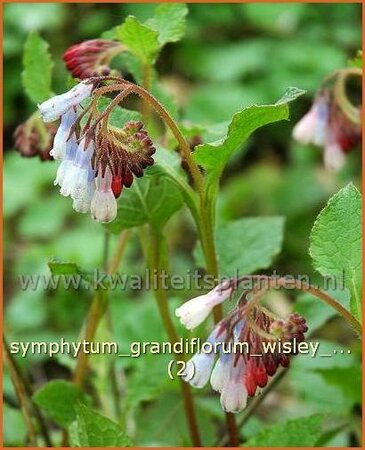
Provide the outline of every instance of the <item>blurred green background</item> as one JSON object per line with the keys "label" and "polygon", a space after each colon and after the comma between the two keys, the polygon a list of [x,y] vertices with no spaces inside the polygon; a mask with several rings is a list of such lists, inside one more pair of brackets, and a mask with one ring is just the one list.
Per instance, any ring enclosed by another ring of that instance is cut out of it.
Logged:
{"label": "blurred green background", "polygon": [[[356,150],[349,155],[345,168],[338,174],[329,173],[322,167],[322,150],[293,143],[291,136],[293,125],[309,108],[311,99],[322,79],[332,71],[347,65],[361,45],[361,6],[357,4],[193,4],[189,5],[186,37],[179,43],[166,45],[156,65],[164,87],[175,98],[181,120],[212,126],[231,119],[233,113],[248,105],[275,102],[289,85],[307,90],[307,94],[293,104],[291,121],[271,125],[257,131],[246,145],[248,149],[243,158],[237,153],[224,174],[217,221],[260,215],[284,215],[286,219],[283,249],[273,266],[280,274],[310,274],[315,278],[308,254],[309,234],[316,216],[331,194],[350,181],[360,184],[360,152]],[[63,335],[65,339],[76,340],[90,302],[90,293],[86,291],[20,291],[18,274],[48,274],[47,261],[54,256],[91,268],[101,266],[103,235],[101,227],[86,216],[75,214],[68,199],[63,198],[52,184],[58,164],[21,157],[13,148],[12,135],[16,126],[25,120],[35,109],[24,95],[21,83],[23,45],[29,32],[36,30],[48,41],[54,61],[54,90],[58,93],[65,90],[67,75],[61,56],[71,44],[100,36],[105,31],[121,23],[129,13],[143,20],[149,17],[154,4],[17,4],[4,4],[4,254],[5,332],[9,340],[57,340]],[[183,445],[188,442],[185,422],[182,416],[178,385],[167,380],[164,356],[117,362],[123,386],[122,401],[129,429],[138,445]],[[246,438],[266,425],[291,417],[326,411],[335,411],[337,419],[331,422],[330,429],[338,428],[322,445],[357,445],[358,400],[347,395],[341,387],[329,385],[314,371],[314,362],[302,358],[294,363],[290,375],[266,400],[256,416],[243,429]],[[126,344],[133,341],[165,339],[151,293],[112,293],[113,332],[117,341]],[[331,365],[358,367],[359,345],[342,321],[334,318],[322,326],[331,315],[326,308],[312,305],[308,298],[302,298],[298,309],[313,319],[313,332],[329,346],[351,346],[354,355],[346,360],[334,359]],[[174,216],[168,226],[172,272],[185,274],[186,270],[195,268],[192,252],[196,237],[188,212],[184,209]],[[65,357],[46,358],[32,356],[19,361],[37,388],[51,378],[69,377],[74,361]],[[4,383],[5,445],[23,445],[25,429],[8,375],[5,371]],[[198,398],[199,419],[204,425],[204,441],[213,444],[218,421],[223,420],[218,398],[208,387]],[[101,409],[106,415],[111,409],[108,357],[93,361],[97,376],[92,380],[101,394]],[[121,270],[128,273],[144,273],[144,265],[137,237],[132,233]],[[289,294],[275,292],[275,297],[287,311],[293,300]],[[192,294],[179,292],[173,294],[171,307]],[[108,336],[107,326],[101,333]]]}

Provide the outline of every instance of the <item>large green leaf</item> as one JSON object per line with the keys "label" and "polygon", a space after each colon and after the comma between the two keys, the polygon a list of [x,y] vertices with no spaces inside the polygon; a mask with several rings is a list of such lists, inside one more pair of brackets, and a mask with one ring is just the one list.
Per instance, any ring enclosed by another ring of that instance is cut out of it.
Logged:
{"label": "large green leaf", "polygon": [[53,64],[48,50],[49,46],[47,42],[42,39],[37,33],[30,33],[26,41],[24,49],[23,64],[24,69],[22,75],[22,80],[24,89],[31,101],[37,104],[52,96],[51,83],[51,76]]}
{"label": "large green leaf", "polygon": [[314,267],[324,276],[334,276],[340,281],[343,277],[344,285],[350,292],[350,308],[353,315],[361,322],[362,308],[361,279],[361,194],[353,184],[349,184],[332,197],[319,215],[312,229],[310,241],[310,254],[312,258]]}
{"label": "large green leaf", "polygon": [[234,115],[228,129],[226,136],[219,140],[212,143],[203,144],[197,147],[193,154],[195,161],[207,171],[208,177],[208,184],[218,181],[219,177],[232,154],[241,147],[247,138],[258,128],[267,124],[281,120],[288,119],[289,115],[289,103],[297,98],[305,92],[296,88],[288,88],[287,92],[276,104],[259,106],[255,105],[246,108]]}
{"label": "large green leaf", "polygon": [[161,47],[169,42],[177,42],[184,35],[186,26],[186,17],[188,10],[184,3],[165,3],[158,6],[155,11],[154,15],[151,19],[147,20],[146,24],[159,33],[158,38]]}
{"label": "large green leaf", "polygon": [[[315,357],[310,354],[300,354],[293,358],[291,362],[291,367],[288,373],[289,383],[295,390],[303,408],[307,409],[311,409],[321,413],[330,413],[334,411],[338,414],[348,414],[353,407],[354,401],[344,393],[342,389],[334,384],[327,383],[317,370],[330,369],[334,370],[356,366],[356,359],[352,353],[348,353],[348,347],[340,345],[332,341],[328,341],[316,338],[310,339],[315,344],[319,344],[318,350]],[[327,355],[326,358],[319,355]]]}
{"label": "large green leaf", "polygon": [[124,23],[116,29],[117,36],[129,49],[134,54],[138,57],[143,64],[153,64],[156,58],[160,48],[160,45],[158,39],[158,32],[141,23],[133,16],[128,16]]}
{"label": "large green leaf", "polygon": [[90,409],[81,403],[76,406],[76,421],[69,427],[70,435],[71,445],[77,447],[127,447],[132,445],[129,438],[121,427],[109,419]]}
{"label": "large green leaf", "polygon": [[[234,276],[253,273],[259,269],[263,269],[269,267],[272,263],[275,256],[280,252],[283,239],[284,219],[281,217],[255,217],[231,221],[222,225],[218,226],[216,233],[216,245],[218,257],[218,262],[220,275],[232,277]],[[199,246],[196,255],[198,264],[204,265]]]}
{"label": "large green leaf", "polygon": [[57,424],[62,427],[67,427],[76,419],[75,407],[76,403],[81,400],[85,401],[85,395],[80,388],[69,382],[62,380],[55,380],[49,382],[41,387],[33,396],[34,402]]}
{"label": "large green leaf", "polygon": [[352,399],[355,403],[360,404],[361,402],[361,368],[359,363],[359,366],[342,367],[328,368],[317,369],[316,372],[320,374],[323,378],[326,383],[340,388],[343,392],[346,397]]}
{"label": "large green leaf", "polygon": [[315,444],[321,433],[324,416],[319,414],[306,417],[302,417],[284,422],[279,424],[265,429],[245,443],[245,447],[313,447]]}
{"label": "large green leaf", "polygon": [[163,226],[173,213],[174,214],[182,205],[182,197],[179,190],[174,182],[169,179],[166,175],[158,174],[146,174],[143,178],[135,179],[133,184],[130,189],[125,189],[122,193],[121,199],[118,204],[118,214],[116,219],[106,227],[112,232],[117,234],[120,230],[139,226],[147,223],[157,228]]}

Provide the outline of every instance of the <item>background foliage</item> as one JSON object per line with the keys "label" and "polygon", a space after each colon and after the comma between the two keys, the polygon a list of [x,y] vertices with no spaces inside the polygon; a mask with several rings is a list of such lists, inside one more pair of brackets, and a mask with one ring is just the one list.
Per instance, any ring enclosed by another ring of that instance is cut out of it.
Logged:
{"label": "background foliage", "polygon": [[[169,108],[182,120],[199,125],[213,138],[237,111],[252,104],[274,103],[290,85],[308,91],[291,108],[291,119],[256,130],[245,145],[245,154],[237,151],[224,174],[219,199],[217,244],[223,269],[229,271],[231,262],[224,250],[228,241],[236,263],[250,271],[269,266],[272,260],[257,263],[244,257],[254,239],[277,255],[268,273],[275,269],[282,274],[310,274],[314,283],[321,278],[312,266],[308,252],[310,232],[315,219],[329,197],[351,181],[360,185],[360,152],[350,154],[345,168],[337,175],[323,169],[321,150],[295,144],[290,137],[293,124],[304,114],[319,83],[330,72],[345,65],[360,46],[361,33],[360,6],[353,4],[223,4],[211,5],[190,5],[184,39],[182,25],[158,37],[151,32],[151,47],[133,49],[140,58],[157,58],[160,45],[167,43],[156,60]],[[100,266],[103,240],[99,226],[86,217],[74,214],[67,199],[61,197],[52,184],[57,164],[22,158],[12,147],[13,129],[33,112],[34,107],[24,94],[21,81],[23,47],[29,32],[38,31],[47,42],[54,61],[52,89],[58,93],[64,91],[68,77],[60,56],[73,43],[100,36],[109,29],[109,36],[119,32],[127,43],[131,32],[143,33],[135,22],[127,29],[119,26],[130,13],[142,22],[149,19],[151,28],[158,27],[150,18],[155,5],[49,4],[7,4],[4,8],[4,140],[5,144],[4,183],[5,331],[9,340],[40,341],[76,340],[91,299],[87,289],[76,292],[63,290],[20,290],[18,274],[49,274],[47,263],[54,255],[91,269]],[[308,318],[313,339],[320,339],[322,352],[338,349],[338,354],[330,359],[296,358],[288,375],[275,391],[271,393],[242,429],[242,436],[250,446],[301,445],[343,446],[359,444],[359,408],[361,393],[359,361],[360,345],[346,325],[328,308],[307,295],[296,298],[291,293],[274,292],[271,299],[284,315],[296,301],[295,309]],[[121,393],[119,401],[123,413],[122,424],[137,445],[187,445],[189,441],[177,383],[168,381],[166,370],[167,356],[145,357],[131,360],[118,358],[117,365]],[[102,356],[91,359],[95,375],[90,381],[99,391],[99,412],[80,406],[54,414],[54,401],[49,408],[49,398],[77,398],[81,395],[65,383],[47,384],[52,393],[37,392],[35,399],[55,425],[66,426],[79,417],[72,435],[73,445],[128,445],[128,436],[119,436],[106,416],[114,420],[109,378],[110,358]],[[113,337],[127,349],[130,341],[166,340],[151,292],[112,293]],[[196,236],[187,209],[180,209],[167,225],[172,272],[184,274],[199,264],[199,249],[194,251]],[[71,358],[28,356],[18,362],[37,388],[54,379],[69,379],[74,362]],[[214,446],[223,418],[217,395],[207,389],[197,393],[197,407],[205,444]],[[24,445],[26,431],[8,375],[4,372],[4,424],[6,445]],[[137,238],[132,231],[121,270],[125,273],[144,273],[144,264]],[[87,440],[90,424],[108,429],[111,440],[107,442]],[[171,307],[192,296],[192,292],[177,291],[172,294]],[[44,84],[38,87],[40,96],[49,91],[50,75],[45,65]],[[143,210],[120,220],[143,222]],[[106,322],[99,330],[99,339],[111,340]],[[253,238],[244,230],[252,230],[247,221],[258,221]],[[171,198],[171,208],[178,208],[179,199]],[[352,350],[351,355],[340,355],[340,349]],[[126,203],[133,194],[125,192]],[[325,274],[327,268],[320,266],[320,273]],[[260,219],[250,216],[274,216]]]}

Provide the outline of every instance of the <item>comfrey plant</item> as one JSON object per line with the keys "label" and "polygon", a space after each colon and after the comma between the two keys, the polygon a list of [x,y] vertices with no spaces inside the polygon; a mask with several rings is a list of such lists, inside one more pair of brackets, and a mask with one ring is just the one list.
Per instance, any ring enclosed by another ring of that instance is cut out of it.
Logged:
{"label": "comfrey plant", "polygon": [[[219,344],[217,353],[200,353],[193,356],[179,384],[191,445],[202,446],[202,440],[191,385],[199,388],[210,382],[213,389],[220,392],[229,443],[233,448],[241,443],[234,413],[240,411],[249,403],[247,414],[252,414],[260,401],[273,385],[269,378],[279,377],[278,368],[288,368],[290,355],[278,352],[262,353],[263,346],[280,342],[302,341],[307,330],[306,319],[293,312],[282,319],[264,307],[261,300],[267,289],[288,287],[288,279],[266,277],[267,285],[244,289],[241,282],[249,276],[255,281],[258,275],[246,275],[267,269],[279,251],[283,238],[283,219],[275,217],[241,218],[227,222],[223,227],[216,223],[216,207],[220,192],[220,179],[234,152],[244,152],[246,140],[260,127],[289,119],[289,105],[305,92],[296,88],[288,88],[281,99],[271,104],[247,106],[236,113],[214,142],[209,142],[209,127],[181,120],[159,79],[155,64],[164,45],[181,39],[185,28],[186,6],[179,3],[167,3],[157,7],[154,16],[144,23],[130,15],[124,23],[107,33],[108,38],[96,39],[73,45],[64,52],[64,63],[74,79],[74,86],[67,92],[54,96],[51,86],[51,60],[46,43],[37,35],[31,34],[26,45],[23,82],[26,92],[38,109],[15,133],[16,146],[23,156],[37,156],[43,160],[59,162],[55,182],[63,196],[71,197],[75,212],[91,214],[92,219],[104,224],[99,230],[105,234],[102,272],[113,276],[120,266],[131,229],[136,229],[148,273],[157,277],[153,293],[169,342],[178,342],[179,336],[169,306],[169,291],[163,287],[160,277],[168,271],[169,259],[166,225],[175,212],[184,206],[190,214],[196,231],[196,247],[197,263],[211,279],[218,280],[222,274],[232,277],[241,267],[242,277],[217,286],[209,292],[185,303],[175,312],[187,330],[193,330],[212,315],[214,324],[206,342]],[[357,333],[361,333],[360,250],[361,231],[359,226],[360,194],[353,184],[349,184],[331,199],[318,218],[312,230],[310,253],[315,268],[324,276],[346,270],[345,285],[350,295],[350,310],[326,292],[307,284],[295,284],[295,288],[324,301],[346,320]],[[310,113],[294,130],[297,139],[331,147],[331,161],[337,168],[339,149],[346,152],[359,136],[357,113],[347,108],[338,88],[321,90]],[[86,432],[84,425],[92,415],[87,405],[80,406],[78,397],[71,411],[72,423],[58,422],[64,433],[62,445],[123,447],[131,443],[118,438],[124,436],[129,409],[119,391],[114,396],[114,422],[99,416]],[[104,290],[90,286],[94,296],[80,335],[87,341],[93,341],[102,319],[109,306],[109,284]],[[89,354],[79,352],[71,382],[83,388],[89,368]],[[249,343],[251,352],[225,352],[224,344]],[[88,270],[81,269],[77,263],[66,264],[67,270],[82,276],[85,283],[89,282]],[[63,261],[51,260],[49,266],[52,274],[64,274]],[[222,304],[235,297],[241,287],[242,291],[236,304],[226,316]],[[114,254],[110,257],[110,232],[118,235]],[[48,70],[35,70],[33,51],[37,57]],[[121,53],[128,57],[120,69],[114,57]],[[346,246],[346,240],[332,238],[351,234],[354,245]],[[72,384],[71,395],[59,396],[60,400],[74,398],[75,388]],[[173,357],[178,361],[188,357],[177,354]],[[242,252],[247,264],[242,267]],[[265,386],[263,396],[257,396]]]}

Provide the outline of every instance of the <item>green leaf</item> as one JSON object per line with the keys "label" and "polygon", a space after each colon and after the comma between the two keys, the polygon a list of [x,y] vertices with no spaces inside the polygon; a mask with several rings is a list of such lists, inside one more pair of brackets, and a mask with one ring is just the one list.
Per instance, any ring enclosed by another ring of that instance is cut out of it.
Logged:
{"label": "green leaf", "polygon": [[48,49],[49,49],[49,44],[45,41],[36,33],[30,33],[25,44],[23,58],[23,65],[24,69],[22,73],[22,78],[23,86],[30,100],[36,104],[42,102],[52,96],[51,83],[51,77],[53,65]]}
{"label": "green leaf", "polygon": [[49,268],[52,274],[55,275],[66,275],[81,274],[82,272],[79,266],[75,263],[62,261],[55,258],[52,258],[48,263]]}
{"label": "green leaf", "polygon": [[[51,272],[52,276],[57,277],[64,278],[65,286],[78,286],[81,279],[87,283],[92,283],[94,275],[92,271],[88,271],[82,268],[78,264],[71,262],[67,261],[63,261],[56,258],[52,258],[48,263],[48,266]],[[67,276],[67,282],[65,281]]]}
{"label": "green leaf", "polygon": [[300,418],[299,418],[281,423],[265,429],[245,443],[245,447],[313,447],[320,435],[322,429],[323,415],[319,414]]}
{"label": "green leaf", "polygon": [[139,179],[135,179],[131,188],[125,189],[122,194],[122,198],[118,205],[118,214],[116,219],[110,224],[106,226],[112,233],[118,233],[120,230],[139,226],[148,223],[157,228],[162,227],[167,221],[182,205],[182,197],[179,190],[174,182],[164,175],[156,173],[152,175],[150,170],[145,176]]}
{"label": "green leaf", "polygon": [[[269,267],[272,263],[275,256],[280,252],[283,239],[284,219],[280,217],[261,217],[259,218],[246,218],[229,222],[218,227],[216,233],[216,243],[218,258],[219,271],[221,276],[229,276],[229,277],[251,273],[259,269],[263,269]],[[203,265],[203,259],[199,248],[196,255],[198,264]]]}
{"label": "green leaf", "polygon": [[117,34],[119,39],[128,47],[130,51],[138,57],[143,64],[147,64],[149,65],[154,63],[159,51],[160,47],[158,39],[158,32],[157,32],[145,25],[140,23],[134,16],[128,16],[123,24],[117,28]]}
{"label": "green leaf", "polygon": [[360,321],[362,313],[361,274],[361,195],[354,185],[350,183],[331,198],[316,220],[312,229],[310,240],[310,254],[315,268],[324,276],[334,276],[339,280],[344,279],[344,285],[350,292],[350,308],[353,315]]}
{"label": "green leaf", "polygon": [[76,418],[75,407],[78,401],[82,400],[86,400],[85,395],[80,388],[69,382],[62,380],[55,380],[49,382],[41,387],[33,396],[34,402],[58,425],[65,428],[69,426]]}
{"label": "green leaf", "polygon": [[316,369],[315,372],[319,373],[323,378],[327,384],[339,387],[343,392],[346,397],[351,398],[355,402],[359,404],[361,403],[361,367],[349,366],[351,367],[343,367]]}
{"label": "green leaf", "polygon": [[305,92],[296,88],[288,88],[285,94],[276,104],[259,106],[255,105],[246,108],[234,115],[228,129],[226,136],[219,140],[212,143],[200,145],[196,148],[193,154],[195,161],[207,171],[208,178],[207,179],[208,186],[213,183],[217,183],[222,172],[229,159],[235,151],[239,149],[251,134],[259,127],[281,120],[286,120],[289,116],[289,103],[297,98]]}
{"label": "green leaf", "polygon": [[[351,410],[353,406],[353,401],[345,395],[339,387],[328,384],[318,372],[317,374],[317,369],[325,369],[332,368],[334,369],[352,367],[356,364],[356,360],[353,354],[348,352],[348,348],[340,345],[332,341],[327,341],[322,339],[314,338],[308,340],[319,344],[318,350],[316,356],[312,358],[312,354],[300,354],[291,360],[291,367],[288,375],[290,384],[297,393],[300,402],[303,408],[314,410],[318,412],[324,413],[336,411],[339,414],[348,414]],[[330,357],[322,357],[319,355],[333,355]]]}
{"label": "green leaf", "polygon": [[70,430],[71,446],[82,447],[127,447],[132,445],[130,438],[126,434],[120,426],[109,419],[90,409],[86,406],[80,403],[75,407],[76,411],[76,421],[71,425]]}
{"label": "green leaf", "polygon": [[146,25],[147,25],[159,33],[158,38],[161,47],[169,42],[176,42],[181,39],[185,32],[186,26],[186,17],[188,10],[184,3],[166,3],[158,6],[155,11],[154,17],[146,21]]}

